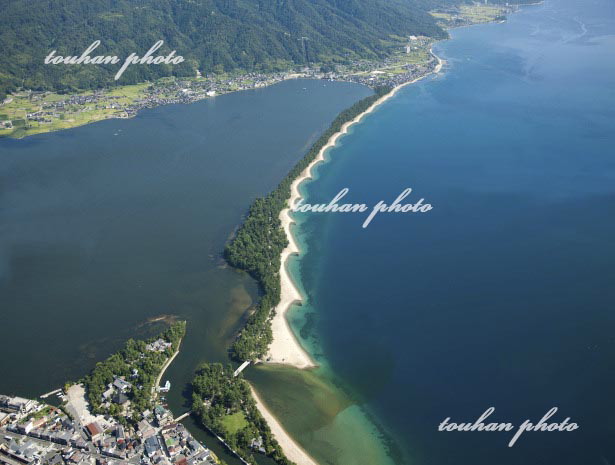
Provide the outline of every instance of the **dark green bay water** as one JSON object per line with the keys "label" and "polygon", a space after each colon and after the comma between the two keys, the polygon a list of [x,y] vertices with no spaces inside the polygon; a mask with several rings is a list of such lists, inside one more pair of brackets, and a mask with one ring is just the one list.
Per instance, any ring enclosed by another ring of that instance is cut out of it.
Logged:
{"label": "dark green bay water", "polygon": [[[410,199],[424,197],[436,207],[427,216],[379,215],[366,230],[361,229],[363,215],[297,215],[296,235],[305,255],[290,262],[291,269],[308,302],[290,314],[291,325],[322,367],[306,372],[277,367],[248,368],[247,375],[282,423],[322,465],[493,465],[605,465],[615,462],[614,442],[615,278],[615,158],[615,7],[608,0],[549,0],[543,5],[525,8],[507,22],[453,31],[453,40],[438,45],[437,52],[449,61],[444,75],[406,88],[358,125],[329,154],[332,160],[319,168],[317,180],[302,187],[310,202],[328,201],[343,187],[351,188],[350,200],[370,204],[391,200],[406,186],[415,190]],[[369,92],[353,85],[297,81],[190,105],[158,108],[129,121],[111,121],[20,141],[0,140],[0,308],[11,329],[2,333],[12,356],[0,358],[0,391],[36,395],[78,376],[129,338],[157,330],[146,319],[167,314],[189,319],[188,337],[168,375],[174,385],[168,401],[178,414],[186,408],[183,388],[200,361],[226,360],[226,347],[246,309],[257,296],[253,281],[224,267],[218,253],[254,196],[270,191],[340,109]],[[490,406],[496,407],[495,421],[537,421],[550,407],[559,406],[558,421],[570,415],[582,428],[574,433],[525,433],[514,448],[507,448],[510,433],[440,433],[436,426],[446,417],[471,422]]]}
{"label": "dark green bay water", "polygon": [[168,402],[178,415],[186,409],[184,390],[198,364],[204,361],[227,361],[227,347],[258,292],[253,280],[224,266],[220,257],[224,244],[255,197],[271,191],[340,111],[372,91],[356,84],[294,80],[263,89],[226,95],[189,105],[167,106],[145,111],[132,120],[111,120],[65,131],[16,140],[0,139],[0,300],[3,354],[0,358],[0,392],[34,397],[86,374],[95,363],[122,346],[126,338],[150,335],[162,327],[147,320],[164,314],[188,320],[188,332],[180,354],[167,373],[173,385]]}
{"label": "dark green bay water", "polygon": [[[448,60],[444,75],[406,88],[368,117],[328,152],[329,162],[317,169],[317,179],[301,186],[309,204],[327,202],[344,187],[351,188],[346,201],[373,205],[380,200],[390,203],[406,187],[414,188],[408,202],[424,197],[435,209],[424,215],[380,214],[365,231],[360,227],[366,215],[298,214],[295,232],[304,254],[289,265],[308,303],[292,312],[290,322],[322,367],[314,373],[299,375],[266,367],[247,372],[287,428],[325,464],[504,465],[607,465],[615,462],[615,215],[615,3],[605,0],[548,0],[544,4],[525,8],[506,23],[484,25],[452,31],[452,40],[437,45],[436,52]],[[560,407],[553,421],[570,417],[581,426],[576,432],[526,432],[512,448],[507,447],[513,433],[437,432],[440,421],[473,422],[490,406],[497,408],[490,420],[520,425],[526,418],[535,423],[552,407]],[[293,400],[302,389],[323,413],[303,413]],[[317,396],[314,381],[344,390],[348,402],[338,402],[338,395]],[[354,429],[371,418],[381,431]],[[364,447],[353,446],[359,434]]]}

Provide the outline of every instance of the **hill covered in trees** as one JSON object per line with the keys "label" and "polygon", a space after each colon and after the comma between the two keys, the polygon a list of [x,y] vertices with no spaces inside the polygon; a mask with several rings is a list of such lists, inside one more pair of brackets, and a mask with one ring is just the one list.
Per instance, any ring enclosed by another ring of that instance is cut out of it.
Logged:
{"label": "hill covered in trees", "polygon": [[[68,91],[78,89],[93,89],[104,85],[129,84],[169,75],[194,76],[198,68],[203,74],[236,70],[259,71],[285,70],[290,66],[312,63],[342,63],[357,58],[380,58],[411,34],[444,38],[446,34],[426,11],[436,2],[432,0],[105,0],[62,0],[0,0],[0,40],[3,50],[0,56],[0,97],[19,87],[38,90]],[[102,42],[92,55],[115,55],[122,61],[133,52],[141,56],[159,39],[166,43],[156,54],[175,50],[187,60],[178,65],[131,65],[118,82],[114,82],[113,77],[121,65],[45,65],[43,60],[51,50],[57,50],[57,55],[68,56],[79,55],[96,39]]]}

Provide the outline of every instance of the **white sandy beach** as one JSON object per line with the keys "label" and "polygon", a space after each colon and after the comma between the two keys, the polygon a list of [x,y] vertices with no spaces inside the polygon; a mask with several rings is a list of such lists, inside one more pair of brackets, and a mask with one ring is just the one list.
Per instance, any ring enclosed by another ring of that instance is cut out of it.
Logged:
{"label": "white sandy beach", "polygon": [[273,435],[282,448],[287,458],[298,465],[318,465],[316,461],[310,457],[308,453],[298,444],[293,440],[266,407],[252,386],[251,387],[252,394],[256,402],[258,409],[265,419],[271,430]]}
{"label": "white sandy beach", "polygon": [[[317,366],[299,343],[287,321],[286,313],[293,303],[301,302],[302,298],[287,269],[287,261],[290,255],[300,253],[290,228],[294,222],[290,213],[290,208],[285,208],[280,215],[281,223],[290,244],[282,251],[280,272],[281,286],[281,295],[280,302],[276,308],[272,323],[273,341],[270,346],[266,357],[267,363],[286,364],[302,369]],[[361,121],[364,116],[370,113],[380,105],[392,97],[403,87],[416,82],[430,75],[441,71],[444,62],[434,54],[438,62],[432,73],[426,75],[398,86],[372,104],[367,110],[343,125],[340,131],[333,135],[319,152],[317,156],[293,182],[291,186],[291,195],[287,202],[289,206],[295,205],[300,199],[299,185],[304,181],[311,178],[313,167],[324,160],[324,152],[335,145],[339,137],[347,133],[351,126]]]}
{"label": "white sandy beach", "polygon": [[[285,208],[280,215],[281,223],[290,244],[282,251],[280,272],[281,286],[281,295],[280,302],[276,308],[272,323],[273,341],[270,346],[266,357],[267,363],[284,364],[303,369],[317,366],[298,341],[287,321],[286,314],[291,305],[302,301],[302,296],[292,279],[286,267],[289,256],[300,252],[290,228],[294,221],[290,214],[290,208]],[[418,81],[428,76],[429,74],[396,87],[389,93],[380,98],[365,111],[351,121],[344,124],[339,132],[333,135],[319,152],[317,156],[293,182],[291,186],[291,194],[287,205],[291,206],[300,200],[299,185],[304,181],[311,178],[313,167],[324,160],[324,154],[327,149],[335,145],[339,137],[347,133],[349,128],[360,121],[364,116],[372,112],[376,107],[395,95],[400,88]],[[259,410],[269,425],[274,436],[279,443],[287,457],[298,465],[318,465],[316,461],[303,449],[295,442],[266,407],[252,387],[252,392]],[[439,73],[444,63],[437,55],[438,64],[434,69],[433,73]]]}
{"label": "white sandy beach", "polygon": [[179,352],[183,338],[179,343],[177,349],[174,353],[165,363],[161,369],[152,388],[152,394],[156,399],[158,396],[158,387],[159,387],[165,372],[177,356]]}

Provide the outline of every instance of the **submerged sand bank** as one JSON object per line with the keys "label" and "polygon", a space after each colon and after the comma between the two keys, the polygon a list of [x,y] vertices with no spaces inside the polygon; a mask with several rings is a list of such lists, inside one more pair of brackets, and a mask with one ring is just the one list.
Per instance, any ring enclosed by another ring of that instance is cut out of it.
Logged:
{"label": "submerged sand bank", "polygon": [[253,387],[251,386],[252,395],[256,402],[258,408],[261,414],[265,419],[271,430],[273,435],[277,441],[279,443],[287,458],[298,465],[318,465],[299,444],[296,443],[284,429],[263,403]]}
{"label": "submerged sand bank", "polygon": [[[294,283],[286,266],[289,256],[300,252],[290,228],[294,221],[291,215],[290,208],[285,208],[280,215],[280,221],[290,244],[281,253],[281,266],[280,270],[281,290],[280,302],[275,309],[275,315],[272,320],[273,341],[270,346],[266,357],[267,363],[273,363],[290,365],[302,369],[317,366],[300,344],[289,325],[285,314],[291,306],[302,301],[302,296]],[[317,156],[291,184],[291,194],[288,200],[289,207],[294,205],[302,198],[298,187],[303,181],[312,178],[312,170],[314,166],[323,161],[326,150],[335,146],[338,138],[346,134],[351,126],[361,121],[364,116],[372,112],[380,105],[392,97],[403,87],[416,82],[430,75],[440,73],[444,62],[438,57],[434,55],[439,62],[432,72],[396,87],[375,102],[365,111],[350,121],[344,124],[339,132],[331,136],[326,145],[322,147]]]}

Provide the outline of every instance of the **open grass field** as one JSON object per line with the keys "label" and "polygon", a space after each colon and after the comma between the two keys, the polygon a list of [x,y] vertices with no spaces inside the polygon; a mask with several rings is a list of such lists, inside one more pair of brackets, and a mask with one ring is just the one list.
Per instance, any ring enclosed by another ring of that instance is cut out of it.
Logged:
{"label": "open grass field", "polygon": [[[143,84],[121,87],[106,93],[104,100],[98,103],[67,105],[61,108],[54,108],[49,105],[68,99],[68,96],[50,92],[42,94],[21,93],[13,95],[4,104],[0,105],[0,121],[13,121],[13,128],[0,128],[0,136],[8,136],[18,138],[30,135],[75,127],[113,117],[122,116],[122,111],[111,107],[112,103],[127,105],[143,95],[149,84]],[[26,120],[28,114],[42,112],[46,113],[42,116],[44,121]],[[85,96],[93,94],[89,93],[73,94],[75,96]]]}
{"label": "open grass field", "polygon": [[431,15],[438,19],[438,23],[443,27],[452,27],[490,22],[494,21],[505,16],[509,11],[509,7],[499,5],[472,4],[474,5],[462,5],[457,9],[453,9],[445,11],[437,11],[431,12]]}
{"label": "open grass field", "polygon": [[232,435],[249,425],[243,413],[244,412],[236,412],[236,413],[229,415],[224,416],[221,421],[227,431]]}

